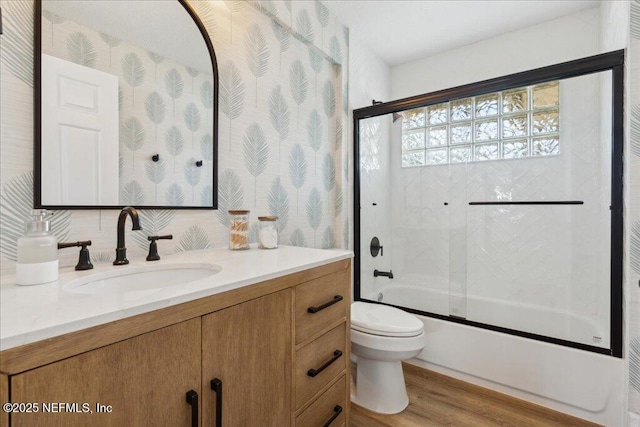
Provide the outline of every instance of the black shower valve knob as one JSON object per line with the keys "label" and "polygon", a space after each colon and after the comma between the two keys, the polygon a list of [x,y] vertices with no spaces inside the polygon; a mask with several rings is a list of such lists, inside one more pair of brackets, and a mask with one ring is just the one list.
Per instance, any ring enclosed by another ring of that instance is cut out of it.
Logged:
{"label": "black shower valve knob", "polygon": [[153,162],[157,162],[161,159],[160,158],[159,154],[156,154],[152,156],[152,158]]}
{"label": "black shower valve knob", "polygon": [[380,243],[379,239],[377,237],[373,237],[370,243],[370,252],[372,256],[372,257],[376,257],[379,253],[381,257],[382,255],[383,257],[383,247]]}

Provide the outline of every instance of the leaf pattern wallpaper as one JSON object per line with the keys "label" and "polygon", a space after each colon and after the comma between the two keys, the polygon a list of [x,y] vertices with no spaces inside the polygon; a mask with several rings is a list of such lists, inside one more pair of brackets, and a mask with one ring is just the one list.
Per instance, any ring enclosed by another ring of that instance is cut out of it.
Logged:
{"label": "leaf pattern wallpaper", "polygon": [[[2,43],[2,49],[0,49],[2,67],[28,87],[33,88],[33,36],[33,11],[32,4],[28,2],[8,2],[3,4],[3,17],[5,32],[12,31],[12,37],[3,36]],[[63,21],[56,16],[49,15],[48,19],[51,27],[51,33],[53,33],[55,24]]]}
{"label": "leaf pattern wallpaper", "polygon": [[147,117],[155,126],[154,138],[157,145],[157,139],[158,125],[162,124],[165,118],[166,110],[166,106],[164,101],[162,97],[159,93],[154,91],[147,97],[145,101],[145,105]]}
{"label": "leaf pattern wallpaper", "polygon": [[[228,209],[249,209],[254,233],[259,215],[277,215],[281,244],[320,248],[343,247],[351,212],[343,190],[352,187],[342,167],[351,143],[335,141],[349,135],[336,127],[348,119],[347,112],[334,106],[347,97],[341,94],[349,69],[335,60],[348,55],[345,28],[324,8],[313,2],[274,1],[270,2],[225,1],[221,3],[204,1],[193,4],[214,44],[218,68],[218,210],[141,210],[142,232],[133,232],[129,259],[145,259],[149,234],[173,234],[173,240],[163,242],[162,254],[228,246]],[[213,84],[211,76],[129,43],[116,35],[97,31],[61,17],[44,17],[44,52],[119,76],[120,144],[120,182],[122,203],[136,206],[160,202],[181,206],[212,202],[212,139]],[[3,260],[15,259],[15,246],[32,199],[32,152],[28,152],[15,162],[6,146],[28,139],[32,130],[31,108],[19,112],[28,125],[4,125],[5,111],[14,109],[10,99],[32,100],[32,7],[26,2],[1,2],[6,32],[2,37],[2,84],[3,98],[1,215]],[[92,239],[92,254],[105,254],[105,263],[110,262],[116,238],[113,228],[117,220],[117,210],[57,211],[55,220],[61,236],[73,240]],[[61,251],[61,265],[74,266],[78,255]],[[21,139],[5,143],[5,132],[19,132]],[[13,270],[12,262],[3,262],[2,269]],[[156,154],[160,157],[156,163],[150,159]]]}
{"label": "leaf pattern wallpaper", "polygon": [[322,147],[323,137],[322,120],[318,112],[314,109],[311,113],[307,125],[307,131],[308,141],[311,148],[314,152],[314,175],[316,170],[316,160],[317,154],[321,147]]}
{"label": "leaf pattern wallpaper", "polygon": [[[17,260],[17,240],[24,235],[25,227],[25,220],[30,218],[33,206],[33,175],[30,171],[21,175],[11,179],[2,187],[2,193],[0,194],[1,208],[0,216],[2,219],[2,232],[0,235],[0,249],[6,258],[13,261]],[[68,237],[71,218],[71,211],[57,211],[51,221],[51,231],[59,240],[63,240]]]}
{"label": "leaf pattern wallpaper", "polygon": [[300,144],[296,144],[291,151],[289,159],[289,175],[291,183],[296,190],[296,212],[298,212],[299,191],[304,185],[306,181],[307,169],[307,162],[304,150]]}
{"label": "leaf pattern wallpaper", "polygon": [[226,61],[221,67],[219,76],[220,84],[219,102],[220,110],[229,120],[229,132],[228,136],[229,150],[231,152],[232,130],[232,120],[239,118],[243,111],[245,88],[240,70],[236,67],[235,63],[231,61]]}
{"label": "leaf pattern wallpaper", "polygon": [[310,65],[315,74],[314,79],[314,86],[315,94],[317,95],[318,86],[317,83],[317,79],[318,75],[322,72],[323,68],[324,61],[321,54],[317,51],[314,47],[310,46],[308,52]]}
{"label": "leaf pattern wallpaper", "polygon": [[297,17],[297,31],[305,40],[309,42],[313,42],[315,37],[314,30],[312,25],[311,20],[307,11],[303,9],[299,13]]}
{"label": "leaf pattern wallpaper", "polygon": [[97,54],[93,45],[86,35],[80,32],[76,32],[67,38],[67,45],[69,56],[73,62],[88,67],[93,67],[95,64]]}
{"label": "leaf pattern wallpaper", "polygon": [[267,73],[270,56],[270,53],[265,35],[258,24],[254,24],[248,29],[245,40],[246,63],[248,67],[255,79],[255,105],[257,108],[258,96],[258,79]]}
{"label": "leaf pattern wallpaper", "polygon": [[329,22],[329,18],[330,16],[328,8],[320,1],[316,0],[314,3],[316,13],[316,17],[321,27],[321,33],[320,46],[322,47],[324,44],[324,30],[327,26]]}
{"label": "leaf pattern wallpaper", "polygon": [[133,238],[139,248],[143,250],[148,250],[149,246],[148,236],[166,234],[166,228],[172,221],[176,215],[176,211],[168,210],[147,210],[139,212],[139,219],[145,225],[142,231],[138,233],[132,233]]}
{"label": "leaf pattern wallpaper", "polygon": [[175,107],[177,99],[180,98],[184,90],[184,82],[180,73],[174,67],[166,73],[165,82],[166,90],[169,96],[173,101],[172,106],[174,121],[175,119],[176,107]]}
{"label": "leaf pattern wallpaper", "polygon": [[305,102],[307,96],[308,82],[305,69],[300,60],[296,60],[291,65],[289,74],[290,78],[289,82],[291,94],[293,99],[297,105],[297,123],[299,127],[300,106]]}
{"label": "leaf pattern wallpaper", "polygon": [[184,146],[184,139],[181,132],[179,128],[174,125],[166,131],[165,137],[165,141],[166,149],[169,155],[173,156],[173,171],[175,175],[176,169],[176,158],[182,153]]}
{"label": "leaf pattern wallpaper", "polygon": [[272,183],[268,195],[269,214],[277,216],[278,220],[276,224],[279,233],[282,233],[286,229],[289,216],[289,201],[286,189],[281,182],[281,178],[277,176]]}
{"label": "leaf pattern wallpaper", "polygon": [[279,70],[281,70],[282,60],[282,54],[288,50],[290,45],[291,38],[291,34],[288,30],[281,26],[275,19],[272,23],[272,30],[279,44]]}
{"label": "leaf pattern wallpaper", "polygon": [[199,110],[195,103],[189,103],[186,108],[184,112],[184,120],[185,124],[190,131],[192,136],[191,141],[193,146],[194,142],[195,134],[200,128],[201,122],[201,115]]}
{"label": "leaf pattern wallpaper", "polygon": [[640,177],[638,173],[640,169],[640,83],[636,70],[640,69],[640,0],[631,0],[630,5],[630,40],[626,55],[628,63],[626,68],[631,71],[627,75],[631,90],[626,95],[630,101],[631,107],[627,113],[629,117],[629,139],[630,153],[626,157],[625,171],[629,171],[625,184],[629,189],[626,193],[630,195],[625,219],[625,223],[628,230],[630,272],[626,273],[628,283],[625,289],[625,299],[628,303],[626,307],[629,318],[627,322],[629,329],[625,332],[629,340],[627,344],[629,393],[628,397],[629,411],[634,413],[640,419],[640,268]]}
{"label": "leaf pattern wallpaper", "polygon": [[640,1],[636,0],[632,0],[630,5],[631,19],[630,25],[631,29],[632,36],[636,39],[640,39]]}
{"label": "leaf pattern wallpaper", "polygon": [[634,106],[631,111],[630,128],[630,133],[631,139],[630,143],[631,147],[631,151],[637,156],[640,156],[640,104]]}
{"label": "leaf pattern wallpaper", "polygon": [[271,122],[274,129],[278,134],[279,147],[278,148],[278,164],[280,163],[281,147],[283,141],[287,138],[289,131],[289,110],[287,102],[282,93],[282,89],[280,85],[278,85],[273,88],[269,97],[269,110]]}
{"label": "leaf pattern wallpaper", "polygon": [[269,154],[269,147],[266,140],[266,137],[261,127],[256,123],[252,123],[245,133],[243,146],[244,150],[244,160],[245,166],[250,175],[254,176],[254,206],[257,201],[257,177],[262,174],[266,168]]}
{"label": "leaf pattern wallpaper", "polygon": [[311,192],[307,201],[306,210],[309,228],[310,227],[314,230],[314,247],[315,245],[315,239],[316,231],[320,225],[322,218],[323,209],[322,204],[322,200],[319,191],[314,187]]}
{"label": "leaf pattern wallpaper", "polygon": [[234,170],[227,169],[221,172],[218,196],[219,202],[218,210],[216,212],[221,225],[225,227],[229,225],[229,219],[228,210],[235,209],[239,209],[243,208],[244,194],[240,177],[237,174]]}
{"label": "leaf pattern wallpaper", "polygon": [[108,34],[100,32],[100,37],[109,47],[109,64],[111,67],[112,63],[112,48],[119,46],[121,44],[121,40]]}
{"label": "leaf pattern wallpaper", "polygon": [[[137,54],[131,52],[125,55],[122,60],[122,75],[124,79],[129,85],[131,87],[132,101],[133,105],[135,105],[135,88],[141,86],[144,82],[146,71],[140,59]],[[75,62],[73,56],[71,56],[71,60]],[[82,63],[81,63],[81,65],[87,65]]]}

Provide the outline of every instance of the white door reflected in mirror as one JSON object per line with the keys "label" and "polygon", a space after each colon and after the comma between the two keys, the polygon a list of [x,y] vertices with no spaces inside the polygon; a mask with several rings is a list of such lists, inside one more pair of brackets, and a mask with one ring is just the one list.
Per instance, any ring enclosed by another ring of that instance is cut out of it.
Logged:
{"label": "white door reflected in mirror", "polygon": [[49,205],[101,205],[118,204],[118,123],[118,77],[110,74],[47,55],[42,55],[42,175],[43,203]]}

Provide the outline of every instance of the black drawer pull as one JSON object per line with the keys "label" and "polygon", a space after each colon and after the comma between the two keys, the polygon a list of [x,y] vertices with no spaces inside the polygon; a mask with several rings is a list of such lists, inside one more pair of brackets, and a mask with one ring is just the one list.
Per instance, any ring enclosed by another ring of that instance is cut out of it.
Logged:
{"label": "black drawer pull", "polygon": [[334,413],[330,419],[323,425],[323,427],[327,427],[342,413],[343,409],[341,406],[337,405],[334,408]]}
{"label": "black drawer pull", "polygon": [[309,369],[307,373],[307,375],[311,377],[315,377],[316,376],[333,363],[341,357],[343,353],[339,350],[335,350],[333,354],[333,357],[316,370],[317,369]]}
{"label": "black drawer pull", "polygon": [[191,427],[198,427],[199,423],[198,416],[199,409],[198,400],[198,394],[195,390],[191,390],[186,393],[186,400],[188,404],[192,406],[192,418]]}
{"label": "black drawer pull", "polygon": [[316,313],[326,308],[343,300],[343,297],[340,295],[336,295],[332,300],[328,302],[317,307],[309,307],[307,310],[308,313]]}
{"label": "black drawer pull", "polygon": [[211,388],[216,394],[216,414],[215,427],[222,427],[222,382],[219,378],[215,378],[211,380]]}

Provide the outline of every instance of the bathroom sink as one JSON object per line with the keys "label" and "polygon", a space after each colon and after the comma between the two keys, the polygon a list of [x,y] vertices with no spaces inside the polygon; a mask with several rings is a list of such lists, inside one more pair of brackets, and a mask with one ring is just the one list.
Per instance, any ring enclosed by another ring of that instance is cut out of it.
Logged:
{"label": "bathroom sink", "polygon": [[155,290],[173,286],[183,285],[215,275],[223,269],[219,265],[198,263],[199,264],[171,264],[152,266],[142,266],[124,267],[121,271],[116,270],[95,274],[75,280],[64,285],[65,291],[73,293],[86,294],[105,294],[138,291]]}

